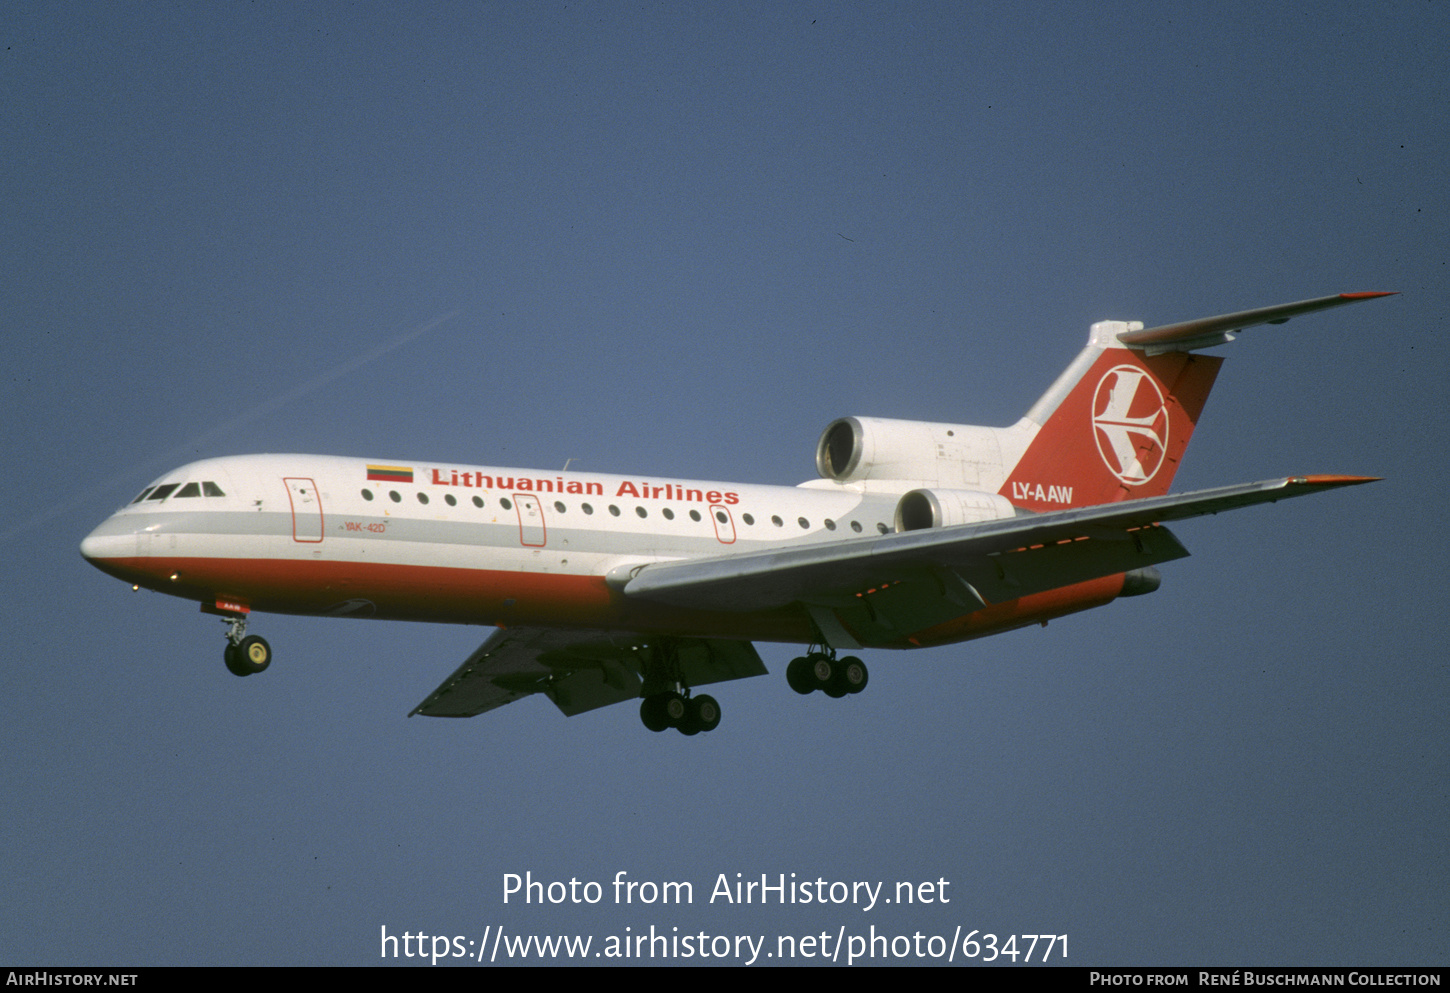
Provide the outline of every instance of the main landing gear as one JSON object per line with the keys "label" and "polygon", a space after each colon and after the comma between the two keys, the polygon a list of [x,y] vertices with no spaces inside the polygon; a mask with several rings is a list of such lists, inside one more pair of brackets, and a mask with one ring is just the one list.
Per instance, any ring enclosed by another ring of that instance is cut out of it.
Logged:
{"label": "main landing gear", "polygon": [[263,672],[270,666],[272,653],[268,642],[259,636],[246,636],[247,619],[243,614],[223,618],[228,625],[227,636],[228,643],[224,652],[224,659],[227,669],[235,675],[240,677]]}
{"label": "main landing gear", "polygon": [[683,674],[676,645],[666,638],[648,648],[643,660],[643,697],[640,707],[640,718],[645,727],[656,733],[672,727],[688,736],[714,730],[721,721],[720,704],[711,696],[703,694],[693,697]]}
{"label": "main landing gear", "polygon": [[643,697],[640,708],[640,717],[645,726],[651,731],[660,732],[672,727],[688,736],[713,730],[719,725],[721,718],[720,706],[714,698],[708,695],[686,696],[675,690]]}
{"label": "main landing gear", "polygon": [[860,658],[852,656],[837,659],[834,650],[826,649],[822,651],[811,651],[805,656],[795,658],[788,665],[786,674],[788,683],[798,694],[807,695],[818,689],[834,699],[861,692],[868,683],[869,675],[866,665]]}

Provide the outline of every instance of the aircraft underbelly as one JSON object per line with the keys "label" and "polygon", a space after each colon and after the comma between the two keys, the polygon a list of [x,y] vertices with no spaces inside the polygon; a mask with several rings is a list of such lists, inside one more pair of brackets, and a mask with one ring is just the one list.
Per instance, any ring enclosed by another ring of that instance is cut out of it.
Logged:
{"label": "aircraft underbelly", "polygon": [[[815,630],[804,607],[798,605],[765,611],[713,611],[631,599],[617,592],[596,575],[380,563],[317,557],[255,558],[178,557],[155,553],[144,557],[110,560],[107,572],[165,593],[206,603],[238,599],[257,611],[306,615],[347,616],[505,626],[525,624],[607,629],[805,644],[815,640]],[[851,615],[842,616],[863,647],[910,648],[970,640],[1107,603],[1121,592],[1122,576],[1112,576],[980,607],[971,603],[943,612],[939,604],[926,611],[909,609],[908,590],[889,608],[890,623],[853,624]]]}
{"label": "aircraft underbelly", "polygon": [[239,600],[255,611],[308,615],[349,616],[502,626],[527,624],[598,628],[800,643],[811,640],[811,625],[802,611],[787,609],[747,613],[702,610],[628,600],[595,575],[363,562],[320,558],[235,558],[155,556],[107,561],[106,570],[117,577],[172,595],[207,603],[219,600]]}

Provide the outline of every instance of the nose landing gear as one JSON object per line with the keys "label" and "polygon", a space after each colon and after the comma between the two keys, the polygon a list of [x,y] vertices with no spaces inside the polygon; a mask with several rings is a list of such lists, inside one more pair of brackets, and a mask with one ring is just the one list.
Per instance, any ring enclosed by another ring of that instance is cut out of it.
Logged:
{"label": "nose landing gear", "polygon": [[263,672],[271,665],[272,653],[268,642],[260,636],[245,636],[247,621],[246,616],[231,616],[223,619],[229,625],[226,635],[228,642],[224,652],[224,661],[227,669],[235,675],[241,677]]}

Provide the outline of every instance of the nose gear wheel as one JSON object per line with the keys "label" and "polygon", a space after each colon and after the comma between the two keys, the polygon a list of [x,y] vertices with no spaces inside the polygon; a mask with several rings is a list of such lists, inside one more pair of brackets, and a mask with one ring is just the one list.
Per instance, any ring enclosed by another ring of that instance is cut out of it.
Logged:
{"label": "nose gear wheel", "polygon": [[227,669],[235,675],[242,677],[263,672],[271,665],[272,652],[267,641],[259,636],[246,636],[247,619],[244,614],[223,618],[228,625],[227,636],[228,643],[224,651],[224,662]]}

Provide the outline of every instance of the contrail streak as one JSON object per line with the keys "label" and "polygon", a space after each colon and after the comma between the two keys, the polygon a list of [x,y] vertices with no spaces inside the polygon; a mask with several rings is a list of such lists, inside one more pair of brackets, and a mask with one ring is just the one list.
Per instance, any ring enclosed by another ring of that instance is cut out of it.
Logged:
{"label": "contrail streak", "polygon": [[264,401],[181,445],[176,446],[95,485],[1,533],[0,542],[5,542],[18,535],[97,498],[104,493],[138,476],[146,478],[159,467],[172,466],[185,454],[266,415],[274,412],[403,346],[456,316],[459,311],[453,310],[433,319],[367,351],[277,396]]}

